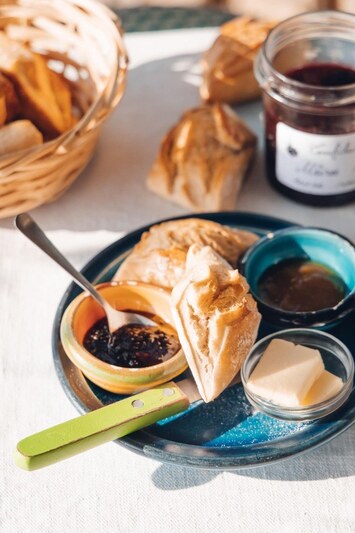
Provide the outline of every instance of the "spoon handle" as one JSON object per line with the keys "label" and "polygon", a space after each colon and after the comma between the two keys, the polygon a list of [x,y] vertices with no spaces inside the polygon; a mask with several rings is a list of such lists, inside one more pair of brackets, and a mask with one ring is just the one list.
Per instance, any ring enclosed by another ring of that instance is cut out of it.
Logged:
{"label": "spoon handle", "polygon": [[157,421],[185,410],[190,404],[188,397],[175,383],[169,382],[154,388],[124,399],[35,434],[24,439],[19,442],[15,451],[14,459],[17,466],[26,470],[35,470],[49,465],[83,452],[99,445],[116,439],[152,424]]}
{"label": "spoon handle", "polygon": [[88,291],[95,300],[105,309],[107,308],[107,303],[82,274],[74,268],[71,264],[52,243],[45,234],[28,213],[19,214],[15,219],[15,225],[23,234],[67,272],[84,290]]}

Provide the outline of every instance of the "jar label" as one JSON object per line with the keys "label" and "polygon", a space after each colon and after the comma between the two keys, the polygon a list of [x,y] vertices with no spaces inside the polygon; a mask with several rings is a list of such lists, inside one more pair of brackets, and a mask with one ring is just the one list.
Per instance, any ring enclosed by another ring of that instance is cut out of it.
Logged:
{"label": "jar label", "polygon": [[279,182],[290,188],[297,191],[314,195],[328,195],[346,193],[355,190],[355,133],[332,135],[323,135],[310,133],[299,130],[280,122],[276,126],[276,176]]}

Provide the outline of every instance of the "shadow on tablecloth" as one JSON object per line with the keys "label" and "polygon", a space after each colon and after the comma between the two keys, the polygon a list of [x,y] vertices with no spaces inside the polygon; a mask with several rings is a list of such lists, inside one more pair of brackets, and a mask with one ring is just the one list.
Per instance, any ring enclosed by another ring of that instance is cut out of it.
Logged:
{"label": "shadow on tablecloth", "polygon": [[[322,447],[296,457],[266,466],[236,471],[228,471],[229,474],[257,479],[283,481],[306,481],[323,480],[355,476],[355,426],[345,433]],[[205,485],[224,472],[219,472],[180,467],[173,465],[161,464],[152,475],[152,481],[157,488],[168,491],[184,489],[195,486]]]}

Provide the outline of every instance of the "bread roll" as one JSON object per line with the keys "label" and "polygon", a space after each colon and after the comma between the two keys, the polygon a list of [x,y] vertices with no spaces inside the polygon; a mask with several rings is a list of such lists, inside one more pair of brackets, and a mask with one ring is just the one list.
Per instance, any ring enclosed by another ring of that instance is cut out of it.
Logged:
{"label": "bread roll", "polygon": [[8,76],[14,84],[20,99],[22,108],[21,116],[30,120],[49,138],[53,137],[64,132],[72,126],[71,101],[71,95],[66,83],[60,76],[49,69],[44,58],[38,54],[34,53],[24,46],[17,42],[8,38],[4,33],[0,31],[0,70]]}
{"label": "bread roll", "polygon": [[144,233],[140,241],[119,268],[114,277],[115,280],[139,280],[166,288],[170,291],[181,278],[185,271],[186,256],[190,246],[195,243],[212,247],[219,255],[223,257],[234,267],[242,253],[258,239],[256,235],[248,231],[233,229],[209,220],[188,218],[186,219],[168,221],[151,227],[149,231]]}
{"label": "bread roll", "polygon": [[15,119],[19,114],[21,110],[21,105],[18,97],[15,90],[14,84],[4,75],[0,73],[0,97],[3,96],[5,100],[6,108],[6,122],[9,122]]}
{"label": "bread roll", "polygon": [[216,211],[234,209],[238,194],[255,148],[256,138],[246,125],[228,106],[215,105],[210,107],[200,107],[186,112],[181,118],[177,125],[172,128],[162,142],[157,158],[148,176],[147,185],[149,189],[169,200],[189,208],[195,211]]}
{"label": "bread roll", "polygon": [[200,393],[205,402],[213,401],[227,387],[237,374],[255,341],[261,317],[257,310],[255,301],[248,292],[249,288],[245,278],[235,270],[210,247],[192,245],[187,255],[186,273],[172,291],[171,296],[173,316],[180,342]]}
{"label": "bread roll", "polygon": [[220,29],[221,33],[217,38],[210,49],[205,53],[202,60],[203,80],[200,89],[201,98],[206,102],[240,103],[256,99],[260,96],[260,90],[253,73],[254,60],[270,30],[274,27],[275,22],[256,21],[246,17],[240,17],[223,24]]}
{"label": "bread roll", "polygon": [[4,96],[0,94],[0,127],[5,123],[6,119],[6,103],[5,96]]}
{"label": "bread roll", "polygon": [[18,120],[10,123],[0,128],[0,157],[15,152],[27,149],[43,142],[43,137],[40,131],[28,120]]}

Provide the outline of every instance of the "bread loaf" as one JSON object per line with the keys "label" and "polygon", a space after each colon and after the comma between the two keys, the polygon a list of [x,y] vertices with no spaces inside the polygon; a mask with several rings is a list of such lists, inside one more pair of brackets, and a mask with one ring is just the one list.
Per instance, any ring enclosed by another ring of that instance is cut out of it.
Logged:
{"label": "bread loaf", "polygon": [[259,238],[249,231],[234,229],[209,220],[193,218],[184,219],[168,221],[151,227],[149,231],[144,233],[140,241],[119,268],[114,277],[115,280],[136,280],[154,284],[171,290],[181,278],[185,271],[186,255],[191,245],[196,243],[205,246],[209,246],[235,267],[241,254]]}
{"label": "bread loaf", "polygon": [[15,87],[21,103],[21,117],[29,119],[49,138],[53,137],[64,132],[72,126],[71,101],[71,95],[66,83],[60,76],[49,69],[44,58],[17,42],[8,38],[4,33],[0,31],[0,70],[11,80]]}
{"label": "bread loaf", "polygon": [[221,26],[219,35],[211,47],[204,55],[202,60],[203,78],[200,91],[203,101],[208,102],[240,103],[256,99],[260,96],[260,90],[253,73],[253,66],[256,56],[269,32],[276,22],[257,21],[246,17],[239,17],[228,22]]}
{"label": "bread loaf", "polygon": [[0,94],[0,127],[5,123],[6,119],[6,103],[5,96]]}
{"label": "bread loaf", "polygon": [[259,324],[261,318],[244,277],[235,270],[210,247],[203,247],[194,244],[188,251],[186,265],[186,273],[172,291],[171,296],[173,316],[181,345],[201,395],[205,402],[213,401],[229,384],[236,376],[256,339]]}
{"label": "bread loaf", "polygon": [[163,140],[156,160],[148,176],[147,185],[149,189],[169,200],[197,211],[215,211],[233,209],[247,169],[254,151],[256,138],[243,121],[227,106],[214,105],[210,107],[200,107],[186,112],[175,126],[171,129]]}
{"label": "bread loaf", "polygon": [[15,90],[14,84],[4,75],[0,73],[0,97],[3,96],[5,102],[6,114],[6,122],[9,122],[15,119],[19,114],[21,110],[20,102]]}
{"label": "bread loaf", "polygon": [[0,156],[11,154],[11,153],[27,149],[43,142],[43,137],[40,131],[28,120],[20,120],[9,123],[0,128]]}

